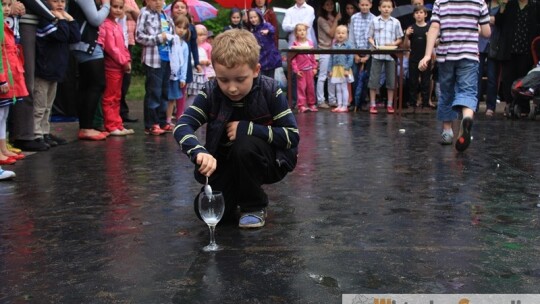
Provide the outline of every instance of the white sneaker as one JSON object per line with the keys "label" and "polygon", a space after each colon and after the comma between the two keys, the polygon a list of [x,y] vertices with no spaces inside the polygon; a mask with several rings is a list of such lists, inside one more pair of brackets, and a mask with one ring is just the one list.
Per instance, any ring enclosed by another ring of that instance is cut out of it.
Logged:
{"label": "white sneaker", "polygon": [[121,130],[118,129],[111,131],[109,135],[112,136],[124,136],[128,134],[123,131],[125,130]]}
{"label": "white sneaker", "polygon": [[7,180],[16,177],[16,176],[15,172],[6,170],[2,170],[0,167],[0,180]]}
{"label": "white sneaker", "polygon": [[123,132],[127,135],[130,135],[135,133],[133,129],[123,129],[122,132]]}

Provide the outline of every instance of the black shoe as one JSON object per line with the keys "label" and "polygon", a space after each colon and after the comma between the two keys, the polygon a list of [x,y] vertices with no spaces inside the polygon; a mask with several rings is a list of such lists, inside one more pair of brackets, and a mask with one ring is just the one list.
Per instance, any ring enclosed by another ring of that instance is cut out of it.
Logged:
{"label": "black shoe", "polygon": [[44,134],[45,143],[46,142],[48,142],[48,139],[53,141],[57,143],[57,145],[63,145],[67,144],[67,140],[64,139],[60,137],[56,136],[52,134]]}
{"label": "black shoe", "polygon": [[35,140],[37,141],[42,140],[48,145],[51,147],[55,147],[58,146],[58,142],[57,142],[51,138],[49,134],[44,134],[43,137],[43,139],[39,138]]}
{"label": "black shoe", "polygon": [[[47,148],[51,148],[52,146],[52,145],[46,142],[44,138],[37,138],[33,141],[39,143],[43,143],[49,147]],[[57,145],[57,143],[55,142],[53,143]]]}
{"label": "black shoe", "polygon": [[134,123],[138,122],[138,119],[136,118],[131,118],[127,116],[126,117],[122,117],[123,122],[128,123]]}
{"label": "black shoe", "polygon": [[470,144],[471,142],[471,130],[473,123],[473,119],[470,117],[464,117],[461,122],[459,134],[457,139],[455,143],[455,147],[457,151],[462,152],[466,150]]}
{"label": "black shoe", "polygon": [[50,147],[43,141],[40,142],[32,140],[16,140],[12,142],[13,146],[20,149],[24,151],[47,151]]}

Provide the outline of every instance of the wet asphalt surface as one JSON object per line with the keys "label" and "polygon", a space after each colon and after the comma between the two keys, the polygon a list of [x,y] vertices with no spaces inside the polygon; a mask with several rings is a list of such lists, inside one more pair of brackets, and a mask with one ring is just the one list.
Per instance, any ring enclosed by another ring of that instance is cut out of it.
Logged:
{"label": "wet asphalt surface", "polygon": [[433,114],[407,114],[402,117],[361,113],[336,114],[325,111],[297,115],[301,136],[298,167],[280,183],[266,187],[270,200],[266,227],[255,230],[240,230],[234,225],[218,225],[216,237],[223,250],[217,253],[205,253],[200,249],[209,242],[208,228],[194,216],[192,202],[200,187],[193,179],[193,166],[181,152],[170,134],[158,137],[144,135],[142,123],[131,124],[137,134],[123,138],[109,138],[104,142],[76,141],[76,123],[54,123],[52,131],[70,140],[70,144],[31,155],[14,165],[3,167],[17,172],[15,181],[0,182],[0,303],[341,303],[341,295],[347,293],[538,293],[540,284],[540,210],[537,206],[540,202],[540,122],[527,120],[511,121],[499,115],[491,120],[479,114],[473,128],[474,141],[465,153],[457,153],[453,147],[438,145],[440,126]]}

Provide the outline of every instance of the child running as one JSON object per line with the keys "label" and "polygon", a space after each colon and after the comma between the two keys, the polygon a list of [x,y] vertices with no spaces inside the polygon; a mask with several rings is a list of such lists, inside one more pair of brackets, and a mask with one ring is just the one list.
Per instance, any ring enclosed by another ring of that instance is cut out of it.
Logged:
{"label": "child running", "polygon": [[[256,39],[249,31],[234,29],[219,34],[214,41],[212,56],[217,79],[208,82],[194,102],[180,118],[173,135],[181,148],[196,166],[195,179],[204,184],[207,176],[212,189],[223,192],[225,203],[224,219],[233,217],[239,206],[241,214],[238,223],[239,228],[257,228],[265,225],[268,197],[261,186],[278,182],[296,167],[299,136],[296,120],[288,105],[286,97],[276,80],[260,75],[259,46]],[[201,144],[194,132],[206,123],[206,145]],[[196,197],[195,202],[195,213],[199,216]]]}
{"label": "child running", "polygon": [[[303,113],[309,110],[315,112],[319,111],[315,105],[316,102],[315,97],[314,78],[317,68],[317,63],[313,54],[297,54],[291,61],[293,71],[297,76],[297,104],[299,113]],[[308,26],[305,24],[300,23],[295,26],[294,32],[296,39],[290,48],[313,48],[313,42],[307,38]]]}
{"label": "child running", "polygon": [[[331,111],[333,112],[340,113],[344,113],[348,112],[348,107],[349,95],[348,84],[353,82],[354,80],[352,72],[353,58],[353,54],[332,54],[329,63],[329,70],[330,82],[336,85],[336,89],[337,107]],[[336,28],[335,41],[332,48],[335,49],[351,49],[351,44],[347,41],[348,37],[348,30],[345,25],[341,25]]]}

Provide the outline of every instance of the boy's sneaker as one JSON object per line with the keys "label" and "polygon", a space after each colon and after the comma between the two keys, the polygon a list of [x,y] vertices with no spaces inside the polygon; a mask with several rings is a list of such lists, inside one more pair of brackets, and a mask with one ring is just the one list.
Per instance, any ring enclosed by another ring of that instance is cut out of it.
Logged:
{"label": "boy's sneaker", "polygon": [[371,106],[369,110],[370,113],[373,114],[377,114],[378,112],[377,108],[372,106]]}
{"label": "boy's sneaker", "polygon": [[393,107],[392,106],[388,106],[387,109],[387,113],[390,114],[394,114],[395,111]]}
{"label": "boy's sneaker", "polygon": [[461,122],[459,134],[455,144],[455,147],[457,151],[462,152],[466,150],[470,144],[471,140],[471,130],[473,123],[473,119],[470,117],[464,117]]}
{"label": "boy's sneaker", "polygon": [[258,211],[246,212],[242,212],[239,221],[239,225],[238,223],[239,228],[259,228],[264,226],[265,224],[266,214],[266,210],[265,208],[263,209]]}
{"label": "boy's sneaker", "polygon": [[440,144],[443,145],[451,145],[453,142],[453,134],[449,132],[445,132],[443,131],[441,135],[441,139]]}
{"label": "boy's sneaker", "polygon": [[165,133],[165,131],[160,128],[158,124],[154,125],[149,129],[145,129],[145,131],[144,131],[146,135],[153,135],[157,136],[161,135]]}
{"label": "boy's sneaker", "polygon": [[315,105],[311,105],[310,107],[309,105],[309,110],[313,112],[318,112],[318,110],[316,106]]}
{"label": "boy's sneaker", "polygon": [[123,130],[116,129],[110,132],[111,137],[112,136],[124,136],[128,134],[123,131]]}

